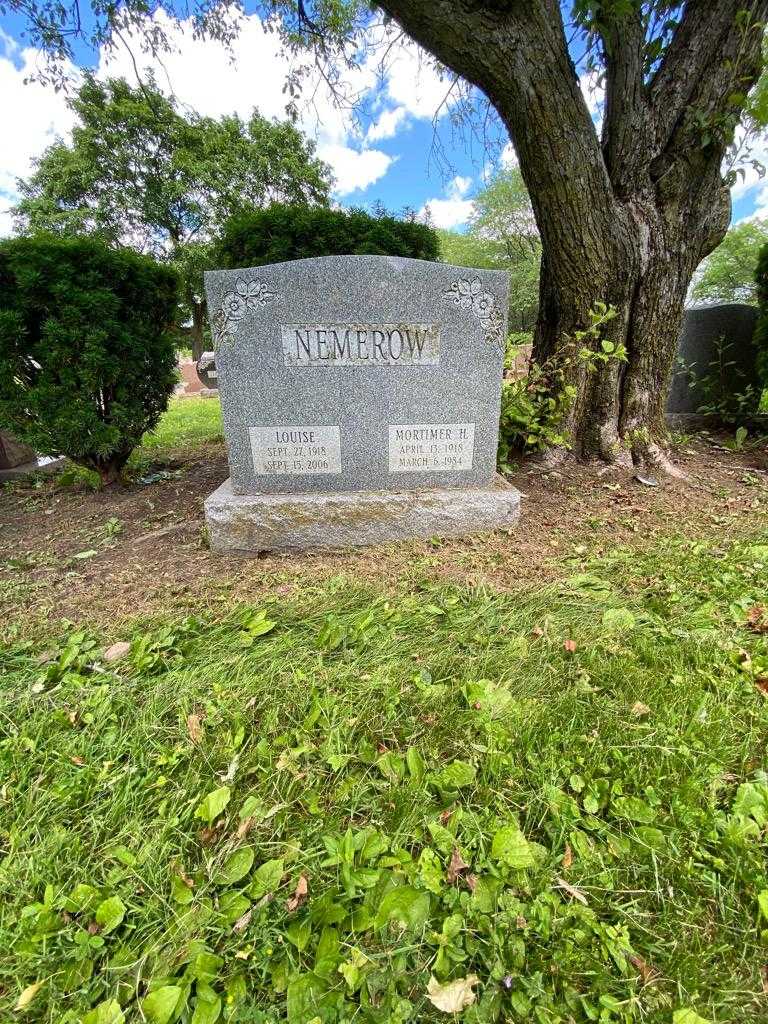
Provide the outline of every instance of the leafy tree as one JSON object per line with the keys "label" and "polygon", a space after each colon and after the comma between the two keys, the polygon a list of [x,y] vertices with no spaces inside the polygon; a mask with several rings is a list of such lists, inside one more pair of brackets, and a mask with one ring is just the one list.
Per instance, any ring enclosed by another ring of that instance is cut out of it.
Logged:
{"label": "leafy tree", "polygon": [[89,75],[70,104],[78,117],[71,144],[57,142],[43,153],[30,180],[18,183],[22,198],[15,210],[18,229],[25,233],[50,232],[64,236],[85,233],[94,234],[112,246],[129,247],[175,264],[183,281],[182,319],[192,318],[192,353],[199,355],[203,347],[204,313],[201,270],[210,265],[210,244],[224,221],[237,212],[276,199],[304,203],[327,203],[330,178],[328,167],[313,156],[314,148],[290,123],[273,123],[254,113],[246,124],[236,114],[217,120],[182,111],[150,82],[134,89],[121,79],[100,83]]}
{"label": "leafy tree", "polygon": [[319,256],[347,254],[371,254],[399,256],[435,261],[439,254],[439,241],[433,228],[412,219],[400,220],[388,215],[381,209],[374,215],[358,210],[329,209],[320,207],[294,206],[276,203],[262,210],[243,213],[230,219],[223,228],[217,251],[217,262],[225,267],[238,268]]}
{"label": "leafy tree", "polygon": [[156,425],[178,380],[172,326],[177,304],[177,278],[174,270],[147,256],[108,248],[101,240],[89,238],[67,239],[39,236],[0,242],[0,419],[21,440],[46,453],[64,455],[98,473],[104,483],[115,483],[140,437]]}
{"label": "leafy tree", "polygon": [[501,171],[477,193],[473,201],[475,210],[466,233],[439,231],[442,260],[450,263],[481,268],[506,270],[510,276],[509,319],[510,330],[531,331],[535,323],[538,304],[539,276],[541,248],[530,199],[518,169],[510,168]]}
{"label": "leafy tree", "polygon": [[697,301],[757,303],[757,289],[755,274],[761,250],[768,242],[768,223],[758,220],[739,224],[729,230],[721,244],[707,258],[694,282],[691,292],[692,298]]}
{"label": "leafy tree", "polygon": [[[730,196],[722,162],[762,67],[762,40],[768,0],[575,0],[569,5],[552,0],[380,0],[375,6],[460,80],[483,93],[509,131],[531,199],[542,243],[541,298],[534,353],[540,365],[554,361],[565,368],[565,383],[554,373],[553,386],[577,389],[566,422],[577,454],[636,463],[663,463],[664,406],[674,361],[685,296],[697,265],[723,240],[730,218]],[[267,0],[256,7],[264,14],[283,15],[279,27],[288,46],[312,48],[320,61],[335,53],[348,57],[372,18],[370,5],[360,0]],[[139,25],[147,4],[140,0],[92,6],[86,29],[77,5],[66,7],[53,0],[4,0],[9,7],[27,14],[33,41],[43,44],[59,67],[80,33],[95,43],[112,42],[121,27]],[[624,359],[574,359],[574,340],[602,301],[617,310],[594,347],[627,354]],[[212,6],[205,0],[196,0],[191,12],[199,28],[227,40],[237,31],[235,0]],[[604,115],[598,130],[583,93],[574,60],[605,89]],[[151,8],[177,16],[171,0],[157,0]],[[300,69],[291,76],[289,91],[301,87]],[[163,45],[154,20],[150,45]]]}

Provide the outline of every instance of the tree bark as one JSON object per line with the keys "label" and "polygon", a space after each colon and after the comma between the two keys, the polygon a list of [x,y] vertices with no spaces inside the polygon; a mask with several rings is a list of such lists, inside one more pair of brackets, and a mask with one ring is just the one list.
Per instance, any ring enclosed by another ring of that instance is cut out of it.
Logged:
{"label": "tree bark", "polygon": [[192,357],[195,362],[199,360],[205,350],[204,337],[205,305],[204,301],[191,298],[192,318],[192,323],[190,331],[190,337],[192,353]]}
{"label": "tree bark", "polygon": [[[598,138],[567,44],[559,0],[382,0],[381,5],[425,49],[486,94],[509,130],[535,213],[543,248],[539,314],[532,358],[560,368],[553,378],[574,385],[576,395],[566,421],[576,455],[644,465],[664,462],[664,407],[676,353],[686,291],[696,266],[724,237],[730,218],[730,197],[719,170],[746,95],[759,74],[762,25],[768,14],[768,0],[688,0],[671,42],[651,73],[645,65],[645,31],[637,5],[603,5],[600,26],[606,92],[604,124]],[[590,343],[600,353],[599,341],[610,341],[627,353],[625,360],[579,358],[591,312],[600,302],[614,307],[616,315]]]}

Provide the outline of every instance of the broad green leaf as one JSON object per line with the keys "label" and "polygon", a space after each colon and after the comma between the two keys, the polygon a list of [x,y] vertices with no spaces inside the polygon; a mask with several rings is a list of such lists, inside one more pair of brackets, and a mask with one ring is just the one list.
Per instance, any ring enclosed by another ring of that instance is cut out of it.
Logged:
{"label": "broad green leaf", "polygon": [[248,891],[253,899],[258,899],[267,894],[275,891],[279,886],[285,870],[283,859],[274,859],[264,862],[256,871]]}
{"label": "broad green leaf", "polygon": [[141,1004],[141,1009],[149,1024],[168,1024],[174,1014],[183,990],[177,986],[164,986],[152,992],[144,998]]}
{"label": "broad green leaf", "polygon": [[638,797],[628,796],[624,797],[616,797],[612,800],[611,809],[616,816],[624,818],[644,824],[651,824],[656,818],[656,812],[648,803]]}
{"label": "broad green leaf", "polygon": [[438,822],[427,822],[427,827],[436,846],[440,852],[450,855],[454,846],[456,845],[456,837],[446,828]]}
{"label": "broad green leaf", "polygon": [[203,984],[207,984],[215,980],[221,967],[224,963],[223,958],[204,949],[201,949],[190,963],[185,973],[185,977]]}
{"label": "broad green leaf", "polygon": [[242,847],[231,854],[213,877],[214,883],[218,885],[228,885],[233,884],[245,877],[250,871],[254,861],[255,854],[252,847]]}
{"label": "broad green leaf", "polygon": [[64,908],[71,913],[77,913],[92,909],[96,903],[98,894],[96,889],[92,886],[80,882],[73,890],[64,902]]}
{"label": "broad green leaf", "polygon": [[244,894],[242,890],[234,890],[223,893],[219,900],[219,910],[222,915],[228,924],[233,924],[241,918],[250,908],[251,904],[248,898]]}
{"label": "broad green leaf", "polygon": [[768,919],[768,890],[762,890],[758,895],[758,905],[760,913],[767,921]]}
{"label": "broad green leaf", "polygon": [[216,1024],[220,1016],[222,1005],[221,999],[209,985],[199,983],[196,987],[196,1004],[191,1020],[191,1024]]}
{"label": "broad green leaf", "polygon": [[404,777],[405,771],[405,760],[402,755],[392,751],[388,751],[377,760],[376,764],[381,772],[390,782],[395,783],[399,782]]}
{"label": "broad green leaf", "polygon": [[674,1011],[673,1016],[673,1024],[712,1024],[712,1020],[701,1017],[692,1009],[686,1008]]}
{"label": "broad green leaf", "polygon": [[307,1024],[314,1019],[322,1019],[318,1014],[318,1003],[326,991],[326,982],[311,974],[305,974],[293,979],[287,986],[286,1005],[288,1024]]}
{"label": "broad green leaf", "polygon": [[444,890],[444,870],[441,862],[437,855],[432,849],[426,847],[422,850],[418,863],[419,877],[425,888],[438,895]]}
{"label": "broad green leaf", "polygon": [[228,804],[231,796],[231,791],[228,786],[224,786],[210,792],[202,801],[198,806],[195,812],[195,817],[199,818],[207,822],[210,826],[220,813],[221,814]]}
{"label": "broad green leaf", "polygon": [[498,892],[501,884],[500,880],[491,877],[487,876],[481,876],[477,879],[472,897],[472,901],[480,912],[486,914],[491,914],[495,912],[497,905]]}
{"label": "broad green leaf", "polygon": [[463,788],[471,785],[475,782],[476,770],[473,765],[463,761],[457,760],[445,766],[440,772],[435,774],[434,779],[441,788],[450,790]]}
{"label": "broad green leaf", "polygon": [[743,819],[752,818],[761,828],[768,823],[768,786],[764,783],[743,783],[738,787],[732,808],[733,814]]}
{"label": "broad green leaf", "polygon": [[421,782],[425,773],[425,765],[424,760],[418,748],[414,747],[409,747],[406,752],[406,760],[409,774],[415,783]]}
{"label": "broad green leaf", "polygon": [[491,850],[491,858],[504,864],[516,870],[524,870],[533,866],[535,862],[534,857],[527,840],[517,824],[513,824],[504,827],[497,832],[493,838]]}
{"label": "broad green leaf", "polygon": [[251,637],[255,638],[266,634],[272,631],[276,627],[276,622],[268,618],[266,610],[262,609],[246,618],[243,623],[244,628]]}
{"label": "broad green leaf", "polygon": [[173,874],[171,881],[171,895],[174,902],[181,905],[188,905],[193,899],[193,891],[178,874]]}
{"label": "broad green leaf", "polygon": [[126,908],[122,900],[117,896],[113,896],[101,902],[96,910],[95,917],[96,922],[101,926],[102,934],[108,934],[116,929],[124,919]]}
{"label": "broad green leaf", "polygon": [[100,1003],[83,1017],[82,1024],[124,1024],[125,1018],[124,1012],[117,1000],[111,999]]}
{"label": "broad green leaf", "polygon": [[300,952],[307,948],[312,932],[312,927],[310,922],[306,919],[301,921],[293,921],[286,930],[286,936],[296,947]]}
{"label": "broad green leaf", "polygon": [[428,919],[430,910],[430,898],[428,894],[406,885],[395,888],[385,894],[379,905],[374,922],[374,927],[378,929],[384,927],[391,921],[397,922],[401,927],[416,930],[422,928]]}
{"label": "broad green leaf", "polygon": [[636,627],[636,620],[634,615],[628,608],[610,608],[605,610],[602,617],[602,623],[606,630],[613,633],[628,631]]}

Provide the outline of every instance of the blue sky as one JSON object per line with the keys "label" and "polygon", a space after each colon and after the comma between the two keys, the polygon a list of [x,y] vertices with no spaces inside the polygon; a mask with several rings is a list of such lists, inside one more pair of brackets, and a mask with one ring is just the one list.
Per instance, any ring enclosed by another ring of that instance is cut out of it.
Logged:
{"label": "blue sky", "polygon": [[[331,164],[337,180],[335,199],[342,204],[368,206],[378,201],[396,211],[407,206],[430,216],[435,225],[463,230],[472,211],[472,196],[499,164],[515,161],[511,146],[488,146],[452,128],[450,115],[456,96],[414,45],[402,42],[393,47],[385,69],[380,60],[382,33],[374,31],[360,69],[345,75],[345,88],[358,98],[357,116],[335,104],[313,71],[304,74],[306,103],[301,110],[300,126],[317,144],[319,154]],[[142,56],[138,39],[129,43],[140,66],[151,65],[160,84],[181,102],[204,114],[217,116],[234,111],[246,117],[254,106],[268,117],[283,117],[285,99],[281,90],[288,66],[275,35],[265,31],[257,15],[245,16],[231,61],[222,46],[193,40],[188,30],[168,25],[176,49],[159,64]],[[73,121],[63,96],[48,86],[24,83],[41,59],[24,41],[18,16],[0,17],[0,136],[4,141],[0,165],[0,235],[11,231],[7,210],[15,196],[15,178],[29,174],[31,162],[57,135],[67,139]],[[734,220],[768,212],[768,189],[752,170],[734,189]],[[80,48],[76,56],[80,65],[94,68],[100,76],[119,75],[135,81],[131,55],[126,49],[117,50],[108,62],[105,55]],[[583,88],[596,120],[600,117],[600,96],[584,75]],[[69,68],[74,82],[77,67]],[[762,156],[763,144],[754,155]]]}

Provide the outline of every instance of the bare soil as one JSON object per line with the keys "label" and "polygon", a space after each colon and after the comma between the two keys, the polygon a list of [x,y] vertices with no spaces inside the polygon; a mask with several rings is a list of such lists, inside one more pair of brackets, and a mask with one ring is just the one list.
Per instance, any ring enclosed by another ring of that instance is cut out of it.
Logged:
{"label": "bare soil", "polygon": [[178,476],[148,484],[137,483],[96,493],[65,489],[53,478],[8,485],[0,491],[0,633],[41,629],[60,619],[97,626],[116,636],[126,618],[221,608],[234,602],[256,600],[267,592],[284,594],[340,576],[407,588],[430,579],[509,590],[546,581],[563,572],[563,558],[595,552],[621,544],[645,546],[661,532],[722,537],[768,526],[768,449],[764,446],[734,453],[719,438],[699,434],[673,453],[685,479],[660,478],[656,487],[644,485],[625,472],[600,465],[567,464],[549,472],[532,461],[523,464],[511,480],[523,493],[522,515],[517,529],[463,539],[400,543],[381,548],[307,555],[268,555],[252,558],[217,555],[206,547],[202,508],[203,499],[229,475],[223,444],[180,453],[175,463]]}

